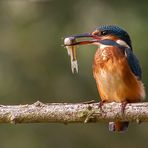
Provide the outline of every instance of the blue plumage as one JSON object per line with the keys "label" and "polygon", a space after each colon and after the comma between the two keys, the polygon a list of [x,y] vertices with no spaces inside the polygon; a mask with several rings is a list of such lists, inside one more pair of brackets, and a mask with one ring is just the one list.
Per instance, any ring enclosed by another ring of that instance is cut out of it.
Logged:
{"label": "blue plumage", "polygon": [[100,26],[95,29],[102,31],[106,31],[106,34],[110,34],[118,37],[127,43],[130,47],[132,49],[131,39],[130,39],[129,35],[126,31],[119,27],[114,25],[102,25],[104,26]]}
{"label": "blue plumage", "polygon": [[139,62],[137,58],[134,54],[131,49],[127,48],[125,50],[125,55],[126,53],[128,63],[132,71],[137,77],[140,81],[142,77],[142,72]]}

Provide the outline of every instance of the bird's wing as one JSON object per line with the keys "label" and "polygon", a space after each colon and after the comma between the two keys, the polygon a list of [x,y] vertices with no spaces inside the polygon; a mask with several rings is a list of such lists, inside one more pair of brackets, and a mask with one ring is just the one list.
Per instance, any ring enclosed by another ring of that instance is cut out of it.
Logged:
{"label": "bird's wing", "polygon": [[135,77],[136,75],[138,79],[141,80],[142,76],[142,72],[139,62],[137,58],[133,53],[133,52],[130,48],[126,48],[125,50],[125,54],[127,58],[128,63],[132,71],[135,75]]}

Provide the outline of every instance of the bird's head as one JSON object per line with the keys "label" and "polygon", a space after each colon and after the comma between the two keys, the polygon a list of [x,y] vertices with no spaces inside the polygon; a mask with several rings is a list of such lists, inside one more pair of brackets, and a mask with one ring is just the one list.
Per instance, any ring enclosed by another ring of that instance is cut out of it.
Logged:
{"label": "bird's head", "polygon": [[[91,33],[79,34],[72,36],[70,37],[73,37],[75,39],[81,38],[81,40],[79,41],[77,41],[70,45],[80,45],[91,44],[101,46],[101,45],[114,46],[118,45],[121,46],[129,48],[133,49],[132,48],[131,41],[129,36],[127,32],[121,28],[117,26],[113,25],[103,25],[98,27],[92,32]],[[82,39],[84,38],[88,38],[86,40]]]}

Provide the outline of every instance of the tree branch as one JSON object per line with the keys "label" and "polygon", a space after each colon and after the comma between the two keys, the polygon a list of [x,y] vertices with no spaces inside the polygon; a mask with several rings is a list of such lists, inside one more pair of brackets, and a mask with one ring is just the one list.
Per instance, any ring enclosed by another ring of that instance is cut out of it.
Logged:
{"label": "tree branch", "polygon": [[148,121],[148,103],[137,103],[127,104],[125,108],[124,114],[121,110],[121,103],[106,103],[100,108],[98,103],[84,102],[86,103],[53,103],[45,104],[38,101],[36,103],[29,105],[14,105],[8,106],[0,105],[0,123],[74,123],[78,122],[85,123],[89,122],[110,121],[133,121],[140,122],[140,121],[144,122]]}

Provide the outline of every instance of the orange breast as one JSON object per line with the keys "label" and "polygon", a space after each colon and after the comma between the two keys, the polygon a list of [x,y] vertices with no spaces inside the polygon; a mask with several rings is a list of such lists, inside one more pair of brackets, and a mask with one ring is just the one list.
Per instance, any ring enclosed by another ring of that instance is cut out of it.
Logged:
{"label": "orange breast", "polygon": [[100,96],[103,101],[112,102],[112,101],[119,102],[127,101],[130,102],[139,102],[144,96],[144,90],[143,85],[141,81],[137,80],[136,76],[133,74],[129,66],[126,58],[123,51],[119,49],[116,47],[109,47],[102,49],[98,49],[95,55],[94,60],[93,72],[97,85]]}

